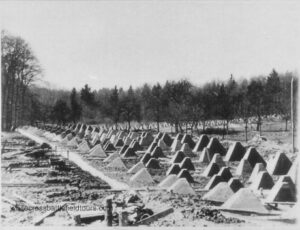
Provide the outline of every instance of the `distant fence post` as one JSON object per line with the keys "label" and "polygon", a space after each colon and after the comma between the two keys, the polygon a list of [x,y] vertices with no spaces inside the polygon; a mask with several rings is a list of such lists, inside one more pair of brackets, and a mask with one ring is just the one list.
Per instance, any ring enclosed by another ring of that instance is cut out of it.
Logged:
{"label": "distant fence post", "polygon": [[111,199],[107,199],[106,202],[106,222],[107,226],[112,226],[112,201]]}
{"label": "distant fence post", "polygon": [[119,226],[127,226],[127,221],[128,215],[126,211],[121,211],[119,214]]}
{"label": "distant fence post", "polygon": [[245,133],[246,143],[247,141],[247,131],[248,127],[246,122],[245,129]]}
{"label": "distant fence post", "polygon": [[293,94],[293,87],[294,89],[293,84],[294,80],[292,77],[291,82],[291,122],[292,138],[292,150],[293,154],[295,150],[294,141],[294,113],[293,115],[294,109]]}

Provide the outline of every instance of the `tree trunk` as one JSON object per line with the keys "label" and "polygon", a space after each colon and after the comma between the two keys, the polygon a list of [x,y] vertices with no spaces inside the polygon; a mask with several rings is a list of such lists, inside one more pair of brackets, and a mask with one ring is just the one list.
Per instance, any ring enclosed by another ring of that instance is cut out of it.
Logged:
{"label": "tree trunk", "polygon": [[19,111],[19,104],[18,106],[19,102],[19,79],[17,79],[16,84],[16,93],[14,103],[14,119],[13,126],[16,127],[18,126],[18,121],[19,113],[18,109]]}
{"label": "tree trunk", "polygon": [[288,119],[286,117],[285,122],[285,131],[288,131]]}
{"label": "tree trunk", "polygon": [[15,78],[13,75],[11,78],[11,84],[9,88],[9,94],[8,103],[7,120],[7,126],[8,130],[10,130],[12,126],[13,116],[13,105],[14,93],[15,89],[14,91],[15,83]]}
{"label": "tree trunk", "polygon": [[225,135],[225,122],[223,122],[223,130],[222,134],[223,132],[222,139],[224,139]]}
{"label": "tree trunk", "polygon": [[11,82],[9,74],[7,74],[7,79],[6,92],[5,98],[3,99],[5,103],[5,123],[4,121],[5,130],[9,130],[9,108],[10,102],[9,97],[10,99],[10,94]]}
{"label": "tree trunk", "polygon": [[175,121],[175,133],[178,133],[179,129],[178,128],[178,123],[179,122]]}
{"label": "tree trunk", "polygon": [[178,122],[178,125],[181,133],[183,133],[182,125]]}
{"label": "tree trunk", "polygon": [[130,120],[126,121],[128,122],[128,129],[129,131],[131,127],[130,122],[131,124]]}
{"label": "tree trunk", "polygon": [[206,129],[205,125],[206,127],[206,121],[204,119],[202,122],[203,132],[205,132],[205,127]]}
{"label": "tree trunk", "polygon": [[258,116],[258,119],[257,124],[256,131],[260,131],[261,122],[261,118],[259,114]]}
{"label": "tree trunk", "polygon": [[23,84],[21,92],[21,102],[20,115],[20,119],[19,121],[21,125],[24,125],[24,114],[25,102],[25,98],[26,88]]}
{"label": "tree trunk", "polygon": [[229,130],[229,120],[227,120],[226,123],[226,133],[228,136]]}
{"label": "tree trunk", "polygon": [[245,137],[247,143],[247,134],[248,124],[249,123],[245,122]]}
{"label": "tree trunk", "polygon": [[8,85],[9,85],[8,73],[4,73],[3,66],[2,67],[2,102],[1,100],[2,106],[2,130],[7,130],[7,124],[6,126],[7,118],[8,100],[9,89]]}
{"label": "tree trunk", "polygon": [[158,114],[156,118],[157,126],[157,132],[160,132],[159,124],[160,120],[160,118]]}

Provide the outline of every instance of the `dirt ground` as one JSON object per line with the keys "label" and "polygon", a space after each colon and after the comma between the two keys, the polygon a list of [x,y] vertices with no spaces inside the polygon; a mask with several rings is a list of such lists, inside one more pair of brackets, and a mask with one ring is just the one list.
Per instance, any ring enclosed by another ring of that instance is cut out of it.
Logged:
{"label": "dirt ground", "polygon": [[[70,161],[63,159],[66,165],[63,169],[52,168],[48,159],[38,161],[23,154],[29,147],[25,146],[29,139],[17,133],[1,133],[2,150],[1,159],[1,195],[9,200],[21,201],[15,198],[20,195],[35,204],[43,207],[67,202],[72,206],[80,205],[85,206],[94,211],[104,210],[104,201],[107,196],[121,192],[110,190],[110,185],[101,179],[93,176]],[[191,174],[196,182],[191,185],[197,191],[197,195],[192,197],[175,195],[164,191],[155,189],[155,186],[147,188],[139,188],[138,194],[149,209],[156,213],[168,207],[174,207],[174,212],[165,217],[151,223],[150,226],[163,226],[220,227],[233,226],[237,227],[244,226],[295,226],[282,221],[271,221],[269,216],[245,215],[224,212],[220,212],[218,217],[203,217],[196,211],[207,208],[215,209],[214,205],[209,202],[200,200],[205,192],[201,191],[208,182],[208,178],[202,177],[201,174],[207,165],[197,162],[199,155],[191,159],[197,170]],[[239,132],[228,135],[220,142],[227,148],[235,141],[240,141],[245,146],[254,146],[265,160],[269,160],[278,151],[284,151],[293,162],[297,154],[291,152],[291,132],[279,131],[279,126],[284,131],[284,124],[279,122],[269,124],[265,123],[262,134],[263,138],[259,137],[256,131],[250,130],[248,134],[249,141],[245,142],[243,131],[241,127]],[[1,220],[3,226],[10,226],[14,225],[29,226],[33,224],[35,218],[46,212],[42,209],[26,210],[16,209],[13,205],[2,199],[1,205],[2,209]],[[107,169],[103,159],[89,159],[86,154],[77,153],[86,162],[109,177],[133,187],[129,182],[131,175],[126,173],[126,170],[122,171]],[[42,225],[49,226],[55,225],[62,226],[72,226],[76,225],[73,217],[76,210],[59,211],[55,216],[46,218]],[[170,163],[165,159],[161,164],[163,168],[151,174],[156,184],[163,180]],[[142,155],[142,151],[137,159],[123,160],[128,169],[138,162]],[[278,213],[280,214],[288,212],[292,207],[285,205],[280,205]],[[237,166],[237,162],[230,162],[228,165],[233,173]],[[98,221],[92,222],[91,226],[102,226],[104,222]],[[167,158],[171,160],[172,154],[166,152]],[[247,178],[240,177],[241,182],[246,182]],[[60,152],[54,152],[50,154],[59,156]],[[279,178],[273,177],[275,181]]]}

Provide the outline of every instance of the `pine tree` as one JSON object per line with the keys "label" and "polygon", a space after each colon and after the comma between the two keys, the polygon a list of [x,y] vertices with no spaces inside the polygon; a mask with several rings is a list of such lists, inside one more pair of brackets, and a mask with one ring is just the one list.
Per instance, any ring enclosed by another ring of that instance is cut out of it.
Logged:
{"label": "pine tree", "polygon": [[77,93],[75,88],[73,88],[70,95],[70,101],[71,109],[70,120],[74,122],[75,123],[79,120],[80,120],[82,109],[82,108],[77,99]]}

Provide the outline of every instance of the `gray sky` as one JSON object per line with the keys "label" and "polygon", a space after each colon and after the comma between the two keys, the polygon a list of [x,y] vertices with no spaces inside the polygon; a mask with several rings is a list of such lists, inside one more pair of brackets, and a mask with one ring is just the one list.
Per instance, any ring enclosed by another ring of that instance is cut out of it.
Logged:
{"label": "gray sky", "polygon": [[80,1],[50,2],[27,1],[23,2],[0,2],[1,27],[7,30],[14,35],[20,35],[30,44],[40,61],[45,73],[43,79],[59,87],[68,88],[74,87],[81,88],[86,82],[94,89],[105,87],[121,86],[126,88],[130,85],[139,86],[146,82],[153,83],[180,79],[186,77],[196,84],[200,84],[215,79],[228,79],[231,73],[237,78],[270,73],[273,67],[280,72],[291,71],[297,71],[300,64],[300,1],[258,1],[254,2],[244,1],[137,1]]}

